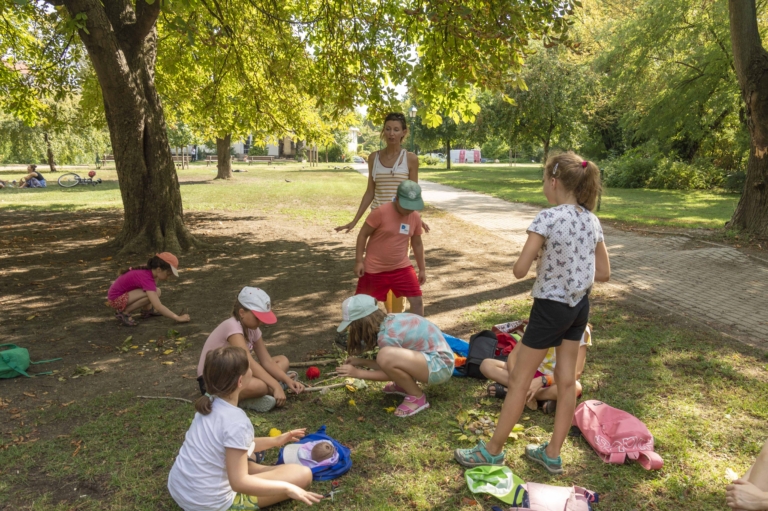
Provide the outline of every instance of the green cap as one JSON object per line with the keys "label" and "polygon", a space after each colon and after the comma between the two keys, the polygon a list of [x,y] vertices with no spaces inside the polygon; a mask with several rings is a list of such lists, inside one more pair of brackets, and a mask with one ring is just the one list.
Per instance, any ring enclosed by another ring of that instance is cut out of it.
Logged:
{"label": "green cap", "polygon": [[346,299],[342,305],[342,321],[337,329],[338,332],[342,332],[354,321],[366,317],[379,309],[375,299],[370,295],[359,294]]}
{"label": "green cap", "polygon": [[421,188],[418,183],[410,180],[404,180],[399,184],[397,191],[397,196],[400,206],[405,209],[419,211],[424,208],[424,203],[421,196]]}

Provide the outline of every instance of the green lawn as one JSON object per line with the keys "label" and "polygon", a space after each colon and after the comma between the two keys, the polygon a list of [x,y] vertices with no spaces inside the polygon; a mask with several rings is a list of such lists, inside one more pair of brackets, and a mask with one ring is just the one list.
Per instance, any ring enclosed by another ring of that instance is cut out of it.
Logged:
{"label": "green lawn", "polygon": [[[525,480],[563,485],[578,484],[602,493],[599,510],[627,511],[635,509],[715,511],[723,509],[727,467],[743,474],[768,436],[768,368],[764,354],[713,333],[629,309],[625,304],[600,297],[598,292],[593,309],[595,347],[590,349],[584,378],[585,397],[598,399],[638,415],[655,435],[657,450],[665,460],[664,469],[648,473],[636,464],[618,466],[603,464],[583,440],[568,438],[563,453],[567,473],[556,479],[522,459],[523,445],[529,441],[546,438],[552,431],[552,418],[537,412],[525,412],[523,437],[509,445],[507,464]],[[80,399],[68,406],[53,404],[30,410],[22,421],[7,421],[0,434],[0,506],[23,503],[35,510],[143,510],[176,509],[166,490],[167,475],[193,416],[192,406],[180,402],[139,400],[129,392],[117,392],[89,401]],[[286,409],[252,417],[257,434],[265,435],[270,428],[328,427],[328,432],[353,449],[353,470],[342,479],[344,491],[335,504],[321,503],[319,508],[352,510],[481,509],[461,502],[470,495],[462,477],[463,471],[452,459],[452,449],[471,445],[459,439],[454,422],[460,413],[498,414],[500,402],[485,398],[485,384],[476,380],[453,379],[448,384],[427,389],[432,408],[409,419],[396,418],[385,410],[399,401],[378,391],[380,383],[353,395],[345,390],[293,397]],[[366,182],[354,171],[308,170],[295,165],[271,169],[253,166],[230,182],[209,182],[213,168],[197,167],[180,172],[186,211],[279,211],[322,229],[349,220]],[[99,171],[110,182],[93,189],[0,190],[0,210],[82,210],[120,207],[113,171]],[[535,168],[478,167],[468,171],[423,171],[424,178],[469,187],[491,186],[489,175],[505,183],[514,178],[516,185],[505,198],[543,204]],[[727,209],[726,196],[710,194],[720,204],[707,206],[702,194],[619,190],[623,195],[606,195],[604,216],[634,193],[638,212],[644,197],[664,197],[678,207],[688,201],[699,206],[690,225],[708,225],[704,218],[718,208]],[[529,299],[477,303],[458,319],[478,331],[499,322],[527,316]],[[686,217],[669,215],[668,223],[682,226]],[[102,373],[84,377],[98,387]],[[482,498],[482,510],[501,503]],[[279,509],[304,509],[303,505],[288,503]],[[321,492],[329,490],[328,482],[314,485]],[[644,208],[662,215],[656,204]],[[651,223],[648,215],[633,221]]]}
{"label": "green lawn", "polygon": [[[521,422],[526,428],[521,439],[508,444],[507,464],[524,479],[560,485],[578,484],[600,492],[602,501],[595,510],[723,510],[726,468],[744,473],[768,434],[768,384],[764,357],[757,352],[718,337],[675,326],[666,326],[651,317],[638,317],[617,304],[598,300],[594,308],[595,344],[590,350],[583,382],[586,396],[604,401],[640,416],[655,435],[657,449],[666,462],[663,470],[648,472],[636,464],[621,466],[604,464],[582,439],[568,438],[563,451],[566,475],[555,479],[522,458],[524,443],[546,438],[552,431],[552,417],[527,410]],[[33,482],[45,477],[48,489],[59,484],[80,487],[76,510],[143,510],[176,509],[165,488],[168,472],[194,414],[192,406],[179,402],[138,400],[125,391],[97,399],[30,413],[26,425],[9,432],[4,441],[30,433],[34,429],[58,432],[35,442],[0,449],[0,466],[7,468],[0,482],[0,506],[12,496],[29,503],[34,509],[51,511],[73,509],[72,502],[55,504],[57,494],[39,494]],[[459,466],[452,460],[452,449],[471,444],[458,439],[454,423],[459,412],[498,413],[501,402],[485,398],[483,382],[455,378],[447,384],[428,389],[432,408],[409,419],[398,419],[384,409],[397,404],[396,398],[379,393],[380,383],[353,394],[345,390],[294,397],[286,409],[252,417],[257,435],[266,435],[269,429],[328,426],[328,432],[353,449],[353,470],[341,480],[344,490],[335,508],[348,510],[463,509],[462,498],[470,497]],[[464,316],[477,329],[528,313],[530,300],[483,302]],[[93,482],[108,488],[109,496],[98,498],[88,489]],[[314,484],[318,492],[328,491],[329,482]],[[500,502],[480,499],[485,510]],[[303,505],[288,503],[280,509],[304,509]],[[271,452],[266,461],[273,462],[277,453]],[[89,377],[98,385],[99,374]]]}
{"label": "green lawn", "polygon": [[[178,172],[185,211],[252,211],[261,213],[278,212],[304,219],[322,217],[328,222],[338,226],[352,219],[345,206],[357,207],[364,191],[365,181],[356,171],[333,169],[344,164],[324,164],[312,169],[297,163],[283,163],[268,167],[262,164],[246,165],[236,164],[232,167],[249,171],[245,173],[235,173],[231,181],[213,180],[216,174],[216,167],[198,163]],[[85,177],[89,169],[66,169],[58,174],[43,173],[49,181],[46,189],[21,189],[7,188],[0,190],[0,209],[54,210],[67,211],[77,210],[123,208],[116,173],[113,168],[97,169],[97,175],[104,182],[95,186],[78,186],[68,189],[57,186],[58,176],[71,170]],[[23,176],[23,172],[1,169],[0,179],[13,180]]]}
{"label": "green lawn", "polygon": [[[599,218],[630,224],[646,226],[663,226],[685,228],[722,228],[735,209],[739,195],[717,191],[686,191],[608,188],[603,193]],[[420,169],[420,178],[455,187],[485,193],[513,202],[522,202],[542,206],[548,205],[542,191],[541,165],[519,165],[511,167],[506,164],[491,165],[465,165],[455,166],[451,170],[428,168]]]}

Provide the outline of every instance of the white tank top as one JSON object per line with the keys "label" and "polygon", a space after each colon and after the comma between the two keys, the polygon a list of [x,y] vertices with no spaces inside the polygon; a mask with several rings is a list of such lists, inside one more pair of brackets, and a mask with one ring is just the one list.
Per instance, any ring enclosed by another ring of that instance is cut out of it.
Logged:
{"label": "white tank top", "polygon": [[375,187],[373,200],[371,204],[371,209],[375,209],[381,205],[392,201],[397,193],[397,189],[400,183],[409,178],[409,172],[407,158],[407,151],[403,148],[393,167],[389,168],[382,165],[379,159],[379,153],[377,150],[374,162],[372,174]]}

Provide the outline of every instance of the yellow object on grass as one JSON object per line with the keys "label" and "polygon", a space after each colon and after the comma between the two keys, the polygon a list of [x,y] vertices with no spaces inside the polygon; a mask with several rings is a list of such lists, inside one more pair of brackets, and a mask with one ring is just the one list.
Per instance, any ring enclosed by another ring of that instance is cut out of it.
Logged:
{"label": "yellow object on grass", "polygon": [[276,437],[281,435],[282,433],[279,429],[275,428],[271,428],[269,431],[268,436],[271,437]]}

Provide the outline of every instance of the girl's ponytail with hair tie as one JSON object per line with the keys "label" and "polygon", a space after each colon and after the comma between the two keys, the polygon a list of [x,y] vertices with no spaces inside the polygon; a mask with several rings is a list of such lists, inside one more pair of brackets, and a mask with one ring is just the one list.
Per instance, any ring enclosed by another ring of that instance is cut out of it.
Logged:
{"label": "girl's ponytail with hair tie", "polygon": [[582,161],[581,164],[582,168],[586,168],[588,164],[589,163],[585,160],[586,161]]}
{"label": "girl's ponytail with hair tie", "polygon": [[206,392],[205,395],[206,398],[207,396],[212,403],[214,399],[214,398],[215,397],[210,394]]}

